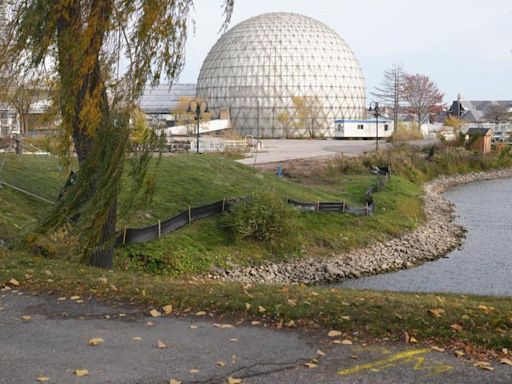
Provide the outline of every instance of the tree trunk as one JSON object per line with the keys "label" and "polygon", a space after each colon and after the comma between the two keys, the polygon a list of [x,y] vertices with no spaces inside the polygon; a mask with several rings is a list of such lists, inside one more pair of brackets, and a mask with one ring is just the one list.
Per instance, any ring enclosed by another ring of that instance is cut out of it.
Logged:
{"label": "tree trunk", "polygon": [[[99,56],[110,12],[110,0],[95,0],[91,6],[91,18],[95,18],[93,23],[90,19],[88,24],[96,26],[84,52],[76,49],[77,42],[84,41],[84,24],[80,0],[70,0],[66,7],[67,17],[60,18],[57,23],[59,70],[61,85],[61,112],[64,126],[71,134],[81,170],[89,157],[94,145],[103,145],[96,139],[98,130],[107,129],[111,123],[111,119],[108,98],[102,76]],[[90,250],[89,265],[104,268],[111,268],[113,263],[113,245],[105,245],[111,240],[115,233],[117,214],[117,195],[109,202],[108,217],[101,230],[96,250]],[[91,123],[89,112],[84,113],[85,103],[93,99],[97,104],[100,115],[94,127],[96,131],[89,131]],[[90,199],[97,191],[98,183],[102,176],[99,170],[89,178],[88,194],[84,199]]]}

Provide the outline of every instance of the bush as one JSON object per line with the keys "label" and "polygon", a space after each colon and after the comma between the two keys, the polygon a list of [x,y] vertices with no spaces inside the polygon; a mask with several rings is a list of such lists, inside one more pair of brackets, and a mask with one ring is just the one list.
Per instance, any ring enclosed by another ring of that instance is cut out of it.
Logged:
{"label": "bush", "polygon": [[222,224],[232,235],[235,241],[252,241],[259,242],[272,249],[287,252],[294,251],[300,249],[302,245],[302,240],[300,234],[300,229],[298,224],[299,212],[288,204],[274,192],[259,192],[254,194],[248,199],[236,204],[222,219]]}

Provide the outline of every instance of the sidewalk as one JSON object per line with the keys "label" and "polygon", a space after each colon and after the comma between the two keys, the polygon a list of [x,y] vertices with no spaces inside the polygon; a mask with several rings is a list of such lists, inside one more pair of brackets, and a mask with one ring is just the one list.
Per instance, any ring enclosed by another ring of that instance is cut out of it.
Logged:
{"label": "sidewalk", "polygon": [[[328,337],[325,331],[310,332],[268,329],[262,324],[241,323],[237,325],[236,321],[192,314],[189,318],[165,317],[151,318],[133,308],[105,306],[83,298],[65,299],[42,295],[34,296],[14,291],[0,293],[0,383],[36,383],[46,377],[49,383],[115,383],[132,384],[171,383],[227,383],[230,376],[232,383],[266,383],[398,383],[476,383],[512,383],[512,367],[492,363],[494,371],[483,371],[449,353],[440,353],[425,347],[344,345],[338,338]],[[105,341],[97,346],[87,345],[92,338],[101,338]],[[87,370],[88,375],[80,377],[75,374],[75,370]]]}

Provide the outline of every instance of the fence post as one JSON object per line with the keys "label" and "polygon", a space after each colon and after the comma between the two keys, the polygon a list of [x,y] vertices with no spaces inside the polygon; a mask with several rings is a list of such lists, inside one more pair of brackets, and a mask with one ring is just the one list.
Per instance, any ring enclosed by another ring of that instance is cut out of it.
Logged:
{"label": "fence post", "polygon": [[188,211],[188,223],[190,224],[192,220],[191,213],[191,207],[189,204]]}
{"label": "fence post", "polygon": [[317,202],[316,212],[319,212],[320,210],[320,202]]}
{"label": "fence post", "polygon": [[224,213],[225,209],[225,204],[226,200],[227,199],[223,198],[222,205],[222,213]]}
{"label": "fence post", "polygon": [[123,233],[123,245],[126,244],[126,236],[127,232],[127,228],[125,225]]}
{"label": "fence post", "polygon": [[345,210],[345,203],[343,200],[342,205],[342,211],[344,214]]}
{"label": "fence post", "polygon": [[161,235],[161,222],[162,221],[158,220],[158,236],[160,239]]}
{"label": "fence post", "polygon": [[366,204],[366,216],[369,216],[369,206],[367,201]]}

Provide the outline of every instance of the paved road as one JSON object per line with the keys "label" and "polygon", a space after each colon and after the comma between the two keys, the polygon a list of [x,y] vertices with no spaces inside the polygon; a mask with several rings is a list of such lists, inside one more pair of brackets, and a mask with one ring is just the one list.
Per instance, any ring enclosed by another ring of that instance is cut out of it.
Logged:
{"label": "paved road", "polygon": [[[251,157],[238,161],[247,165],[257,164],[298,159],[334,156],[337,153],[342,153],[346,155],[359,155],[365,152],[369,152],[375,150],[375,140],[289,140],[270,139],[266,140],[262,140],[263,144],[263,151],[257,154],[250,154]],[[435,140],[418,140],[409,142],[414,145],[425,146],[433,144]],[[392,145],[381,140],[379,147],[384,148],[388,148]]]}
{"label": "paved road", "polygon": [[[337,344],[323,332],[305,333],[301,331],[275,330],[243,323],[232,328],[219,328],[215,323],[223,324],[226,320],[203,317],[182,318],[172,317],[148,318],[137,309],[105,306],[88,300],[83,303],[46,296],[34,296],[11,291],[0,293],[0,384],[35,383],[39,376],[49,377],[49,383],[107,383],[130,384],[169,383],[171,378],[187,383],[227,383],[227,377],[241,378],[245,384],[268,383],[363,383],[367,384],[400,383],[444,383],[485,384],[512,383],[512,367],[494,364],[494,372],[480,370],[448,353],[435,352],[427,348],[410,348],[402,346],[370,346]],[[104,343],[98,346],[88,346],[90,338],[104,338]],[[78,369],[88,369],[88,376],[78,377],[73,373]],[[318,358],[318,367],[308,369],[304,364]],[[167,348],[157,348],[158,339],[166,344]],[[30,320],[23,320],[21,316],[31,316]],[[318,356],[320,349],[326,356]]]}

